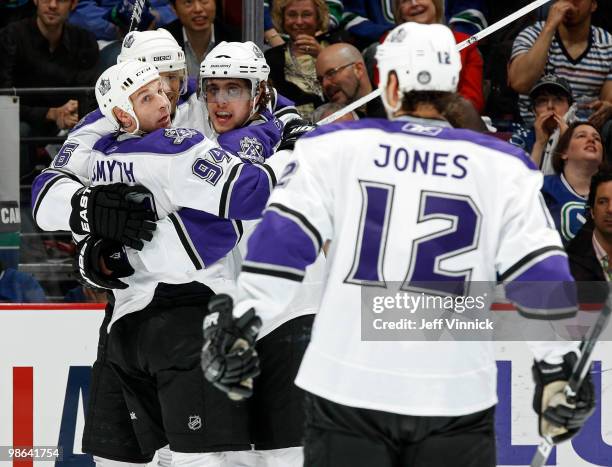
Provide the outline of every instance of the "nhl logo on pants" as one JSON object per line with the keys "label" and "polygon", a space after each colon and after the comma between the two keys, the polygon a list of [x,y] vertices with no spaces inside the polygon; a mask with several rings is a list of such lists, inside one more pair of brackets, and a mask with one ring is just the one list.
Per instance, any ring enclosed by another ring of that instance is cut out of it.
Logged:
{"label": "nhl logo on pants", "polygon": [[195,431],[196,430],[200,429],[202,426],[202,422],[200,416],[196,415],[189,417],[188,426],[188,428]]}

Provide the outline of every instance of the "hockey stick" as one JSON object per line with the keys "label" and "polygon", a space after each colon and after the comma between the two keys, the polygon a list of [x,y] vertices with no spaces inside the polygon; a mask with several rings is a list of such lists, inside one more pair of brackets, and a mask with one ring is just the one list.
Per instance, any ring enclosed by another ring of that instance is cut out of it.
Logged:
{"label": "hockey stick", "polygon": [[[575,365],[569,380],[563,391],[565,399],[571,403],[575,398],[579,390],[581,385],[590,369],[593,351],[598,339],[606,326],[612,311],[612,292],[610,292],[607,298],[603,308],[595,324],[588,335],[582,342],[582,353]],[[554,445],[550,435],[546,435],[541,442],[534,456],[530,465],[532,467],[542,467],[546,462]]]}
{"label": "hockey stick", "polygon": [[140,23],[146,0],[135,0],[134,2],[132,14],[129,26],[128,32],[130,32],[137,28]]}
{"label": "hockey stick", "polygon": [[[460,51],[504,27],[519,18],[547,3],[552,0],[535,0],[534,2],[520,9],[470,37],[457,45],[457,50]],[[380,96],[382,92],[380,89],[377,89],[357,100],[343,108],[317,122],[318,125],[327,124],[360,107],[370,101]]]}

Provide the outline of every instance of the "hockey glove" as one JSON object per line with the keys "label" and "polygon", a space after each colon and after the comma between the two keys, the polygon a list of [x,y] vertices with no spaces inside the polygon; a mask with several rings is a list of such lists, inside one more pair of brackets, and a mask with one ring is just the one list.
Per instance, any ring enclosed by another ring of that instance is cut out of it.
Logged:
{"label": "hockey glove", "polygon": [[225,294],[220,294],[212,298],[208,304],[209,314],[205,317],[203,326],[204,342],[201,358],[201,363],[205,378],[216,387],[227,394],[233,400],[240,400],[252,396],[253,378],[260,374],[258,357],[254,347],[255,341],[261,326],[261,321],[252,308],[239,318],[235,319],[232,314],[233,304],[231,297]]}
{"label": "hockey glove", "polygon": [[[134,271],[129,262],[123,246],[117,242],[88,236],[77,244],[77,264],[80,275],[84,284],[97,289],[124,289],[129,286],[118,279],[132,275]],[[113,273],[108,275],[103,272],[101,267],[100,260],[103,260],[105,266]]]}
{"label": "hockey glove", "polygon": [[305,134],[310,132],[317,128],[317,125],[302,119],[296,118],[286,123],[284,127],[280,143],[276,151],[285,150],[293,150],[297,140]]}
{"label": "hockey glove", "polygon": [[143,240],[150,241],[155,227],[155,215],[151,208],[152,204],[152,194],[148,189],[142,186],[130,186],[120,183],[115,184],[92,186],[79,189],[73,196],[71,201],[72,209],[69,222],[71,230],[76,234],[87,235],[117,241],[124,245],[141,251],[144,245]]}
{"label": "hockey glove", "polygon": [[[134,7],[138,0],[119,0],[110,12],[108,19],[122,30],[128,32],[133,14]],[[149,6],[149,1],[147,0],[142,3],[142,10],[139,23],[134,25],[134,29],[142,31],[147,30],[155,18],[151,12]]]}
{"label": "hockey glove", "polygon": [[559,364],[549,364],[543,361],[533,363],[532,373],[536,387],[533,402],[533,408],[539,417],[538,424],[539,432],[542,437],[549,436],[555,444],[571,438],[576,435],[586,421],[592,414],[595,408],[595,395],[590,373],[588,373],[581,385],[575,400],[568,401],[564,389],[571,375],[578,357],[575,352],[570,352],[563,356],[563,362]]}

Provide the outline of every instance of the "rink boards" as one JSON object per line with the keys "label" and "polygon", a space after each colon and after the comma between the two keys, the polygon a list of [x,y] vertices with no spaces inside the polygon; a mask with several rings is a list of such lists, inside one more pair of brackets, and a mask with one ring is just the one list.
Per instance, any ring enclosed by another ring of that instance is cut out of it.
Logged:
{"label": "rink boards", "polygon": [[[94,305],[76,306],[69,309],[64,306],[22,306],[0,305],[0,465],[21,467],[54,465],[53,461],[11,461],[7,459],[8,446],[32,446],[46,448],[61,446],[63,461],[54,462],[58,466],[94,466],[91,457],[82,453],[80,447],[87,393],[90,383],[91,365],[95,358],[99,327],[103,316],[102,308]],[[539,441],[536,429],[536,418],[531,408],[532,386],[530,371],[531,355],[525,344],[518,342],[497,343],[498,383],[499,402],[496,414],[498,465],[528,465]],[[548,465],[575,467],[594,465],[612,465],[612,371],[600,371],[612,368],[612,342],[601,342],[595,353],[594,380],[600,403],[595,413],[583,430],[575,439],[558,447],[551,457]],[[46,455],[41,449],[38,454]]]}

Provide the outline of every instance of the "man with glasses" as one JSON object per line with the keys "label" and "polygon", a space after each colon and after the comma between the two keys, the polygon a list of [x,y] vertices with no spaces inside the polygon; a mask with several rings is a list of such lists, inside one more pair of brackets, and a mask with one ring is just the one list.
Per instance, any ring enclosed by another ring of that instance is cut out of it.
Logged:
{"label": "man with glasses", "polygon": [[535,120],[532,128],[518,127],[511,137],[510,142],[515,145],[520,147],[530,154],[535,164],[540,167],[545,174],[552,174],[551,153],[553,148],[561,135],[575,117],[574,107],[570,113],[573,97],[571,86],[567,80],[558,76],[550,74],[544,76],[534,85],[529,94],[533,111],[535,115]]}
{"label": "man with glasses", "polygon": [[[373,88],[368,76],[365,64],[361,53],[352,45],[345,43],[338,43],[329,46],[321,51],[316,62],[316,68],[317,78],[321,85],[324,95],[329,101],[345,106],[372,92]],[[376,98],[357,110],[357,114],[361,117],[376,117],[385,118],[385,113],[380,98]]]}

